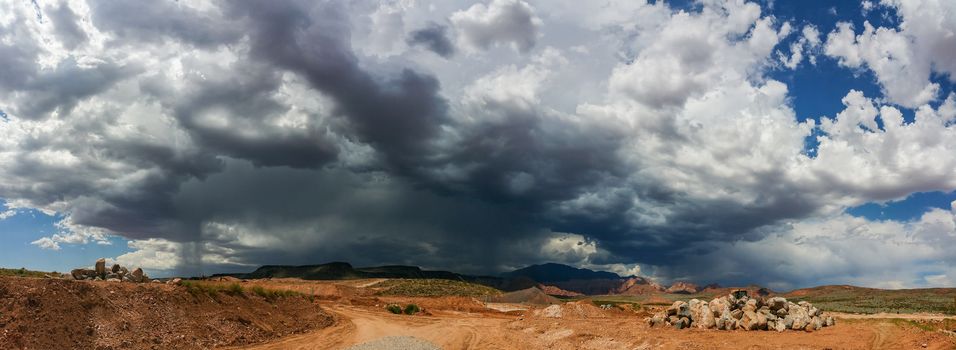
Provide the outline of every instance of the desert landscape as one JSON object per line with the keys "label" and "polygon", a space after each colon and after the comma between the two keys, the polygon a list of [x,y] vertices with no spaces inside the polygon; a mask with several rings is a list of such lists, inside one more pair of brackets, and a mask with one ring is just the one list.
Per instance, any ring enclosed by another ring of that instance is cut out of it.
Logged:
{"label": "desert landscape", "polygon": [[539,349],[575,350],[846,349],[956,350],[956,0],[0,0],[0,350],[330,349],[334,350]]}
{"label": "desert landscape", "polygon": [[[484,284],[469,281],[470,276],[393,266],[354,270],[344,263],[295,267],[267,266],[249,274],[223,275],[204,278],[134,281],[76,279],[70,274],[57,275],[23,270],[6,270],[0,281],[0,349],[165,349],[170,348],[239,349],[571,349],[956,349],[956,289],[883,290],[848,286],[827,286],[779,293],[755,286],[743,288],[699,287],[683,281],[677,288],[665,288],[643,278],[635,285],[635,279],[553,264],[535,266],[496,277],[480,277]],[[618,294],[589,295],[560,287],[608,286],[631,287]],[[755,315],[785,315],[788,303],[791,316],[803,311],[805,319],[785,326],[781,316],[777,327]],[[730,299],[726,323],[695,306],[719,308]],[[486,285],[495,283],[525,289],[505,291]],[[570,277],[563,281],[536,281],[531,278],[554,279],[563,274]],[[549,269],[549,278],[532,272]],[[362,275],[392,275],[396,278],[368,277]],[[274,275],[299,275],[307,277],[278,277]],[[740,315],[731,315],[730,310],[742,310]],[[427,278],[438,275],[456,279]],[[685,314],[690,322],[679,320]]]}

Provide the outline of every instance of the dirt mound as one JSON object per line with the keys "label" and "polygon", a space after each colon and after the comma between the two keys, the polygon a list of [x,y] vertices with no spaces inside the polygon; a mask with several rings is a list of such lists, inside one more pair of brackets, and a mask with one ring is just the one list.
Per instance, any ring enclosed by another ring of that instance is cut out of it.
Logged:
{"label": "dirt mound", "polygon": [[532,311],[533,316],[541,318],[604,318],[609,317],[605,312],[588,300],[572,302],[559,305],[560,304],[551,305],[542,309]]}
{"label": "dirt mound", "polygon": [[251,344],[291,334],[300,333],[332,325],[332,318],[305,296],[288,296],[269,301],[252,293],[191,294],[186,287],[157,284],[131,284],[111,282],[74,281],[54,279],[0,278],[0,349],[64,349],[73,348],[90,349],[209,348],[218,346]]}
{"label": "dirt mound", "polygon": [[549,295],[537,287],[534,287],[526,289],[485,298],[485,302],[506,303],[515,303],[535,305],[543,305],[558,304],[562,302],[560,300]]}

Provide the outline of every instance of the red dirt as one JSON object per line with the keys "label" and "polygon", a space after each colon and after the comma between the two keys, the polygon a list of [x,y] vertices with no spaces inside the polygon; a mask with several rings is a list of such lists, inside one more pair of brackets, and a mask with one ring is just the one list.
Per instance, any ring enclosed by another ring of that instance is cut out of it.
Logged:
{"label": "red dirt", "polygon": [[[232,347],[255,349],[339,349],[388,336],[412,336],[427,340],[448,349],[925,349],[956,349],[956,336],[941,332],[923,330],[915,323],[889,319],[839,319],[837,325],[814,332],[723,331],[696,329],[649,328],[643,320],[646,313],[614,309],[602,310],[587,300],[552,305],[530,306],[529,310],[503,313],[486,308],[479,299],[462,297],[379,297],[367,281],[333,282],[304,281],[291,279],[236,282],[248,288],[252,286],[299,291],[307,295],[281,298],[274,305],[250,293],[236,297],[220,294],[217,301],[205,295],[194,297],[183,287],[42,279],[2,278],[0,282],[0,349],[103,349],[122,348],[145,349]],[[390,304],[419,304],[425,311],[415,315],[392,315],[383,306]],[[547,307],[560,309],[559,317],[534,317]]]}
{"label": "red dirt", "polygon": [[272,303],[251,293],[241,296],[232,296],[221,293],[214,298],[204,294],[193,296],[184,287],[155,284],[142,284],[22,278],[0,278],[0,349],[100,349],[205,348],[256,343],[288,335],[302,333],[331,325],[334,321],[320,306],[303,296],[283,297]]}

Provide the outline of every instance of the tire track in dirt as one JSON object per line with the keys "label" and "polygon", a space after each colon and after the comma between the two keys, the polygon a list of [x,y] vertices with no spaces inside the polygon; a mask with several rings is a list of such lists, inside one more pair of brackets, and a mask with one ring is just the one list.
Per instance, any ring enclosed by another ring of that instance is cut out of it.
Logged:
{"label": "tire track in dirt", "polygon": [[306,350],[317,349],[340,349],[389,336],[412,336],[435,343],[445,349],[459,349],[468,350],[486,348],[482,344],[483,339],[478,327],[489,328],[486,332],[496,334],[495,328],[507,320],[492,318],[472,318],[450,322],[446,319],[428,316],[395,315],[341,305],[330,305],[325,309],[335,317],[335,324],[330,327],[307,334],[292,336],[273,342],[235,349],[275,350],[284,349]]}

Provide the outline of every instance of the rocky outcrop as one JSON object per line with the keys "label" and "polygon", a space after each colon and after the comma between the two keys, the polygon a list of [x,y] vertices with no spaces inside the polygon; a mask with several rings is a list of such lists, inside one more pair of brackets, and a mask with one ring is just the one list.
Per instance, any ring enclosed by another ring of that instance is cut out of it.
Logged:
{"label": "rocky outcrop", "polygon": [[680,329],[691,327],[724,330],[769,330],[781,332],[788,329],[812,332],[821,328],[835,325],[835,319],[807,302],[792,303],[781,297],[768,298],[761,296],[751,298],[746,295],[738,297],[732,294],[714,299],[709,302],[693,299],[687,302],[677,301],[663,311],[646,319],[647,324],[653,327],[670,326]]}
{"label": "rocky outcrop", "polygon": [[94,270],[81,268],[72,270],[69,276],[76,280],[91,280],[117,282],[147,283],[152,280],[145,274],[141,268],[136,268],[131,272],[125,267],[116,264],[112,265],[110,269],[106,269],[106,259],[100,258],[94,263]]}
{"label": "rocky outcrop", "polygon": [[692,283],[684,282],[680,281],[676,282],[666,289],[666,293],[685,294],[693,294],[699,292],[700,288],[696,285]]}

